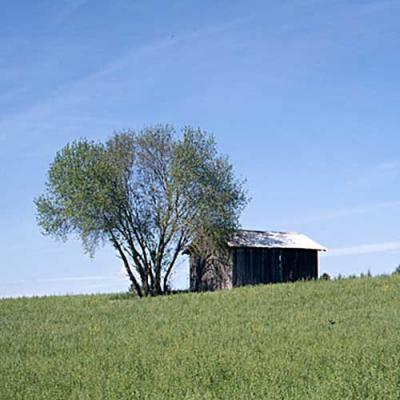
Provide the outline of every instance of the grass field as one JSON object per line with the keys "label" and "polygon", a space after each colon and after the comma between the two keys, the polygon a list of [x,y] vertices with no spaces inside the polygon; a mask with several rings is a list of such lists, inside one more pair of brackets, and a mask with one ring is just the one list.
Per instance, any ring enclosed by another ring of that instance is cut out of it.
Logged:
{"label": "grass field", "polygon": [[351,279],[328,282],[321,281],[253,287],[215,293],[185,294],[141,300],[128,299],[124,296],[102,295],[0,300],[0,399],[264,399],[400,399],[400,275],[391,277]]}

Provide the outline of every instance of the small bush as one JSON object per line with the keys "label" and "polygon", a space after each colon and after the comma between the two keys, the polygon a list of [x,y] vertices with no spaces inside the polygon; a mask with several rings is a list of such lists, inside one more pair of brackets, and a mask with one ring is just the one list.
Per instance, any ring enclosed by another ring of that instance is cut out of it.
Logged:
{"label": "small bush", "polygon": [[323,273],[320,278],[320,280],[324,280],[329,281],[331,280],[331,276],[327,273]]}

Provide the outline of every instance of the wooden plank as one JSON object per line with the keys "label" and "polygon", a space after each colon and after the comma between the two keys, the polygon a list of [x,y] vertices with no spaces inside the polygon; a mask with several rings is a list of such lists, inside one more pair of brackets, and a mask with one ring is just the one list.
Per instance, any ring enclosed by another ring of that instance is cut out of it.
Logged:
{"label": "wooden plank", "polygon": [[[291,249],[269,249],[247,248],[236,248],[232,250],[233,267],[232,276],[233,286],[239,286],[251,284],[260,284],[293,281],[301,279],[316,279],[318,276],[318,252],[313,250]],[[190,285],[193,286],[193,280],[195,275],[193,272],[195,266],[191,263]]]}
{"label": "wooden plank", "polygon": [[231,248],[232,266],[232,286],[236,286],[237,278],[237,266],[236,268],[237,262],[237,250],[238,249],[234,248],[232,250]]}

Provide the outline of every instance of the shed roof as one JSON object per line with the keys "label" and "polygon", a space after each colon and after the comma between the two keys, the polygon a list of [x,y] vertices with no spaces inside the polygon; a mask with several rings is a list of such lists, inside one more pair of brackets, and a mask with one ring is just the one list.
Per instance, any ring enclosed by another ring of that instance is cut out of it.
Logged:
{"label": "shed roof", "polygon": [[322,251],[326,251],[327,249],[301,233],[289,232],[259,231],[251,230],[238,230],[228,242],[228,247],[245,247],[270,248],[304,249]]}

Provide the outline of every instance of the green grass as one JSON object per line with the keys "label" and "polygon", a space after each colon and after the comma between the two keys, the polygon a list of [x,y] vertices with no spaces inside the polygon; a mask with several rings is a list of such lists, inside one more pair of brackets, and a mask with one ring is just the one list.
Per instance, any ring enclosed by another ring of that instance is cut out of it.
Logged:
{"label": "green grass", "polygon": [[141,300],[127,299],[123,296],[76,296],[5,300],[0,301],[0,399],[247,399],[400,399],[400,275],[391,277],[340,280],[332,282],[305,282],[245,288],[215,293],[187,294]]}

